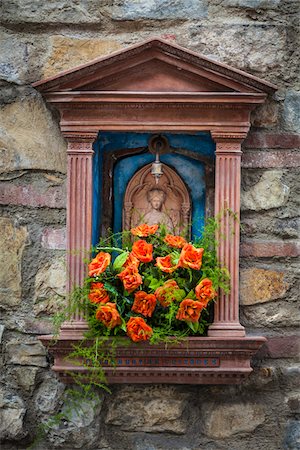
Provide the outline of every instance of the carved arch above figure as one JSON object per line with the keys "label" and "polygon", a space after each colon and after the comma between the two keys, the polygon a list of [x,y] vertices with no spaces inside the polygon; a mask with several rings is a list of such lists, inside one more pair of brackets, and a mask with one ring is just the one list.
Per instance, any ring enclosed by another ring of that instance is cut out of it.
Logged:
{"label": "carved arch above figure", "polygon": [[129,229],[141,223],[145,222],[145,218],[151,213],[151,206],[149,202],[149,193],[160,190],[163,194],[161,215],[166,217],[165,222],[172,223],[168,227],[170,232],[177,233],[184,233],[190,236],[191,200],[187,187],[181,178],[174,169],[165,164],[163,166],[163,174],[159,180],[158,184],[155,183],[155,179],[151,174],[151,164],[147,164],[136,172],[129,182],[125,191],[123,207],[123,229]]}

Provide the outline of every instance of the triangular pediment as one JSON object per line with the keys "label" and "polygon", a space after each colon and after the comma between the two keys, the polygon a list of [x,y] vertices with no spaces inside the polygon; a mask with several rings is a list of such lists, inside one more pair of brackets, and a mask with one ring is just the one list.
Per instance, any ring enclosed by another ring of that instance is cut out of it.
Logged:
{"label": "triangular pediment", "polygon": [[264,93],[272,92],[277,88],[270,83],[259,79],[246,73],[217,62],[191,51],[185,49],[177,45],[158,39],[153,39],[143,43],[95,60],[89,63],[61,73],[53,77],[37,82],[32,85],[42,92],[83,91],[128,92],[228,92],[247,93],[251,92]]}

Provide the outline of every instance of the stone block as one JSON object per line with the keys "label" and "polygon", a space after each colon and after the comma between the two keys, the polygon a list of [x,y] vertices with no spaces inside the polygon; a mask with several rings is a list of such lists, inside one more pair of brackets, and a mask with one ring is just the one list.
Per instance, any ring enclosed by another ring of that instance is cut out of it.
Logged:
{"label": "stone block", "polygon": [[286,398],[286,403],[289,410],[292,414],[300,414],[300,391],[299,391],[295,393],[294,392],[290,393]]}
{"label": "stone block", "polygon": [[114,40],[73,38],[57,35],[50,37],[50,51],[43,69],[43,77],[49,77],[67,69],[73,68],[79,65],[90,62],[92,60],[113,52],[121,48],[121,44]]}
{"label": "stone block", "polygon": [[64,385],[54,378],[46,378],[43,382],[39,387],[36,392],[34,396],[35,407],[39,411],[43,413],[49,413],[53,414],[56,410],[59,401],[64,391]]}
{"label": "stone block", "polygon": [[260,304],[240,308],[240,322],[246,327],[253,327],[255,328],[262,327],[275,329],[287,327],[300,327],[300,321],[299,312],[297,307],[297,303],[292,301],[290,302],[288,300],[282,301]]}
{"label": "stone block", "polygon": [[265,103],[261,105],[254,110],[251,115],[251,124],[256,127],[261,128],[266,128],[275,126],[278,122],[279,116],[279,104],[274,101],[267,99]]}
{"label": "stone block", "polygon": [[251,151],[247,150],[249,151],[244,152],[242,158],[242,167],[245,168],[291,168],[300,167],[300,153],[297,151],[288,150],[258,151]]}
{"label": "stone block", "polygon": [[27,392],[32,392],[35,386],[36,381],[36,377],[39,370],[39,368],[35,367],[31,367],[21,366],[17,367],[17,366],[13,368],[11,376],[15,381],[18,387],[22,389]]}
{"label": "stone block", "polygon": [[27,232],[25,227],[15,228],[11,220],[3,217],[4,218],[0,218],[0,304],[6,308],[16,307],[20,304],[21,300],[22,289],[21,284],[22,280],[21,273],[21,265],[23,253],[27,237]]}
{"label": "stone block", "polygon": [[0,324],[0,345],[2,343],[2,339],[5,327],[3,326],[5,325]]}
{"label": "stone block", "polygon": [[66,229],[64,228],[55,228],[57,229],[47,227],[43,230],[42,235],[42,240],[41,242],[43,247],[48,249],[55,250],[65,250],[66,248]]}
{"label": "stone block", "polygon": [[298,257],[300,254],[300,243],[296,241],[276,241],[248,240],[241,243],[240,252],[241,257],[256,257],[260,258],[279,257],[283,258],[286,257]]}
{"label": "stone block", "polygon": [[289,197],[290,188],[282,180],[284,173],[279,170],[271,170],[263,173],[259,181],[255,185],[250,187],[247,191],[242,191],[241,196],[241,209],[244,210],[260,211],[274,208],[278,208],[285,205]]}
{"label": "stone block", "polygon": [[98,25],[100,24],[103,17],[101,11],[101,3],[95,0],[87,0],[83,2],[79,2],[75,0],[52,0],[49,2],[41,1],[37,2],[30,0],[2,0],[2,6],[0,23],[7,24],[24,24],[28,23],[35,24],[92,24],[94,23]]}
{"label": "stone block", "polygon": [[277,149],[275,148],[284,149],[296,149],[300,147],[300,134],[284,133],[272,133],[254,132],[250,132],[248,136],[245,140],[243,144],[244,148],[267,149]]}
{"label": "stone block", "polygon": [[258,303],[262,303],[278,299],[284,297],[289,286],[284,280],[284,273],[256,268],[249,269],[244,269],[240,271],[240,303],[243,305],[253,305]]}
{"label": "stone block", "polygon": [[290,420],[287,425],[284,440],[284,450],[299,450],[300,446],[300,422],[296,420]]}
{"label": "stone block", "polygon": [[199,19],[207,16],[207,0],[186,0],[183,2],[179,0],[149,0],[146,2],[142,0],[122,0],[122,2],[114,1],[114,6],[110,10],[111,17],[115,20],[129,20],[152,19],[162,20],[171,19]]}
{"label": "stone block", "polygon": [[37,96],[34,98],[25,98],[14,103],[3,106],[0,110],[0,172],[8,172],[17,170],[36,169],[66,173],[66,144],[60,132],[58,125],[53,119],[52,115],[38,95]]}
{"label": "stone block", "polygon": [[37,316],[42,313],[53,314],[59,310],[65,303],[66,275],[66,263],[64,257],[60,257],[51,262],[46,263],[41,267],[37,273],[35,281],[35,291],[34,300],[35,302],[34,311]]}
{"label": "stone block", "polygon": [[41,343],[37,341],[22,341],[14,339],[7,343],[6,347],[7,355],[7,362],[10,364],[30,366],[47,367],[46,354],[45,349]]}
{"label": "stone block", "polygon": [[296,358],[299,356],[300,348],[300,337],[296,335],[291,335],[285,336],[283,335],[278,337],[274,336],[268,337],[267,341],[261,348],[258,352],[256,356],[260,358],[270,358],[274,359],[285,358]]}
{"label": "stone block", "polygon": [[[258,238],[263,239],[268,237],[275,236],[285,240],[296,238],[298,238],[300,234],[300,218],[293,218],[272,219],[267,216],[264,217],[260,216],[260,220],[258,222],[257,218],[247,217],[242,217],[241,223],[242,229],[242,241],[246,236],[249,243],[249,238]],[[276,243],[271,241],[270,241],[270,246]],[[265,240],[266,244],[268,242]]]}
{"label": "stone block", "polygon": [[27,434],[24,429],[24,416],[26,412],[25,406],[23,400],[19,396],[12,393],[8,391],[4,388],[0,388],[0,441],[5,440],[14,440],[19,439],[23,437]]}
{"label": "stone block", "polygon": [[125,390],[118,393],[108,405],[108,413],[106,419],[106,424],[118,426],[124,431],[138,431],[152,433],[169,433],[184,434],[187,429],[187,424],[184,412],[187,406],[187,402],[186,395],[177,393],[171,389],[156,390],[147,387],[146,390]]}
{"label": "stone block", "polygon": [[[5,28],[0,28],[0,40],[1,44],[0,61],[0,80],[19,85],[29,84],[41,78],[41,65],[47,53],[48,39],[44,34],[42,39],[37,34],[29,34],[15,33]],[[3,8],[1,8],[0,21],[2,16]]]}
{"label": "stone block", "polygon": [[[255,26],[244,25],[239,22],[243,19],[232,18],[232,14],[226,14],[226,10],[220,6],[214,9],[214,25],[201,23],[190,24],[189,29],[189,47],[194,50],[220,62],[225,63],[234,67],[245,71],[274,83],[278,82],[279,72],[285,62],[290,63],[286,48],[286,42],[287,38],[285,29],[271,25],[267,27],[263,24],[256,23]],[[225,19],[227,21],[221,25],[217,22]],[[234,21],[238,22],[232,26],[230,22]],[[211,10],[213,6],[209,5]]]}
{"label": "stone block", "polygon": [[282,0],[223,0],[222,4],[225,6],[238,8],[255,9],[271,9],[276,8],[280,5],[281,1]]}
{"label": "stone block", "polygon": [[19,205],[29,207],[34,207],[65,208],[66,206],[65,190],[63,186],[53,186],[43,189],[43,186],[23,185],[14,185],[8,181],[6,182],[0,182],[0,204],[7,205]]}
{"label": "stone block", "polygon": [[221,404],[212,402],[210,403],[206,403],[202,410],[203,418],[202,426],[204,434],[210,438],[219,439],[227,438],[236,434],[255,431],[254,430],[265,421],[265,414],[263,408],[260,404],[247,402]]}
{"label": "stone block", "polygon": [[300,133],[300,92],[291,90],[292,91],[287,91],[284,102],[283,118],[284,128],[289,131]]}
{"label": "stone block", "polygon": [[69,397],[64,401],[64,405],[61,411],[64,417],[59,424],[55,424],[48,430],[47,438],[50,443],[46,444],[44,448],[83,449],[93,449],[98,448],[100,425],[100,420],[99,416],[102,405],[102,398],[96,395],[92,398],[84,398],[79,396],[73,399]]}

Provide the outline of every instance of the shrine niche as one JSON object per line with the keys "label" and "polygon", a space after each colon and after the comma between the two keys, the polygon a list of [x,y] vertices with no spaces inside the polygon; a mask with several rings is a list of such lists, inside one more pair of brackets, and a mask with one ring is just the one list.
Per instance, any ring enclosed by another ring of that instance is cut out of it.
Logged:
{"label": "shrine niche", "polygon": [[[167,159],[172,156],[176,162],[180,152],[185,153],[184,146],[172,154],[162,155],[161,159],[166,168],[165,178],[154,188],[151,184],[139,192],[138,185],[142,176],[147,185],[149,175],[146,168],[154,159],[144,160],[132,170],[141,154],[146,155],[148,151],[146,143],[139,148],[133,143],[130,147],[114,145],[107,154],[99,145],[102,133],[168,133],[172,136],[183,133],[195,136],[200,133],[208,135],[214,146],[215,164],[207,164],[205,152],[201,156],[206,168],[214,169],[214,214],[225,213],[220,225],[218,255],[221,264],[227,267],[231,275],[231,293],[221,293],[215,306],[213,323],[209,327],[207,337],[191,338],[171,349],[147,346],[125,349],[120,355],[120,366],[106,371],[109,382],[222,384],[239,383],[251,372],[250,359],[265,341],[263,336],[247,336],[239,320],[239,227],[240,195],[242,144],[250,128],[250,115],[255,107],[265,102],[268,94],[273,94],[277,87],[268,82],[161,39],[151,39],[34,84],[48,102],[59,110],[61,131],[68,142],[67,247],[67,263],[69,274],[69,288],[82,284],[86,271],[83,259],[91,247],[93,226],[96,238],[99,228],[103,234],[113,221],[116,230],[123,228],[121,213],[124,201],[124,224],[136,222],[135,209],[146,215],[151,214],[149,201],[157,196],[159,216],[177,224],[188,222],[197,205],[189,203],[182,183],[175,181],[182,203],[171,196],[168,187],[174,177]],[[59,338],[51,350],[55,361],[53,369],[64,379],[68,380],[69,365],[63,358],[81,338],[87,326],[80,314],[75,313],[73,319],[63,324]],[[122,197],[124,189],[120,189],[123,175],[128,176],[128,163],[132,160],[126,201]],[[147,355],[147,366],[136,367],[133,362],[141,355]],[[192,198],[194,188],[200,182],[196,171],[189,194]],[[122,161],[126,162],[119,174],[119,186],[113,186],[113,177],[117,178]],[[188,153],[189,157],[198,158],[199,154],[191,149]],[[51,335],[39,338],[45,343],[51,341]],[[83,367],[71,368],[82,373]],[[175,168],[179,174],[182,163]],[[103,202],[95,202],[102,195]],[[212,171],[206,180],[213,178]],[[149,210],[144,206],[146,199]]]}
{"label": "shrine niche", "polygon": [[130,229],[142,223],[155,224],[164,224],[170,233],[184,233],[189,235],[191,208],[191,204],[188,190],[179,176],[176,172],[165,164],[163,166],[163,173],[158,182],[156,183],[151,171],[152,164],[149,164],[138,171],[129,182],[125,193],[123,211],[123,229]]}

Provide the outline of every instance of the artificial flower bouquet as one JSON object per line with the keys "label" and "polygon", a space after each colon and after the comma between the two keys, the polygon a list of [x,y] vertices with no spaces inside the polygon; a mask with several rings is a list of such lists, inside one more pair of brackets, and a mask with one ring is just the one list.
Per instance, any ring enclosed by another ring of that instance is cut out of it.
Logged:
{"label": "artificial flower bouquet", "polygon": [[152,343],[172,337],[180,338],[190,335],[203,335],[207,329],[208,309],[211,302],[217,299],[217,291],[219,287],[228,290],[229,275],[226,269],[220,267],[216,257],[215,226],[212,220],[210,224],[203,232],[202,238],[194,242],[188,242],[184,237],[169,234],[164,226],[143,224],[132,229],[101,240],[95,251],[98,252],[88,265],[88,276],[85,281],[86,300],[84,304],[85,314],[92,336],[128,336],[133,342],[148,341]]}

